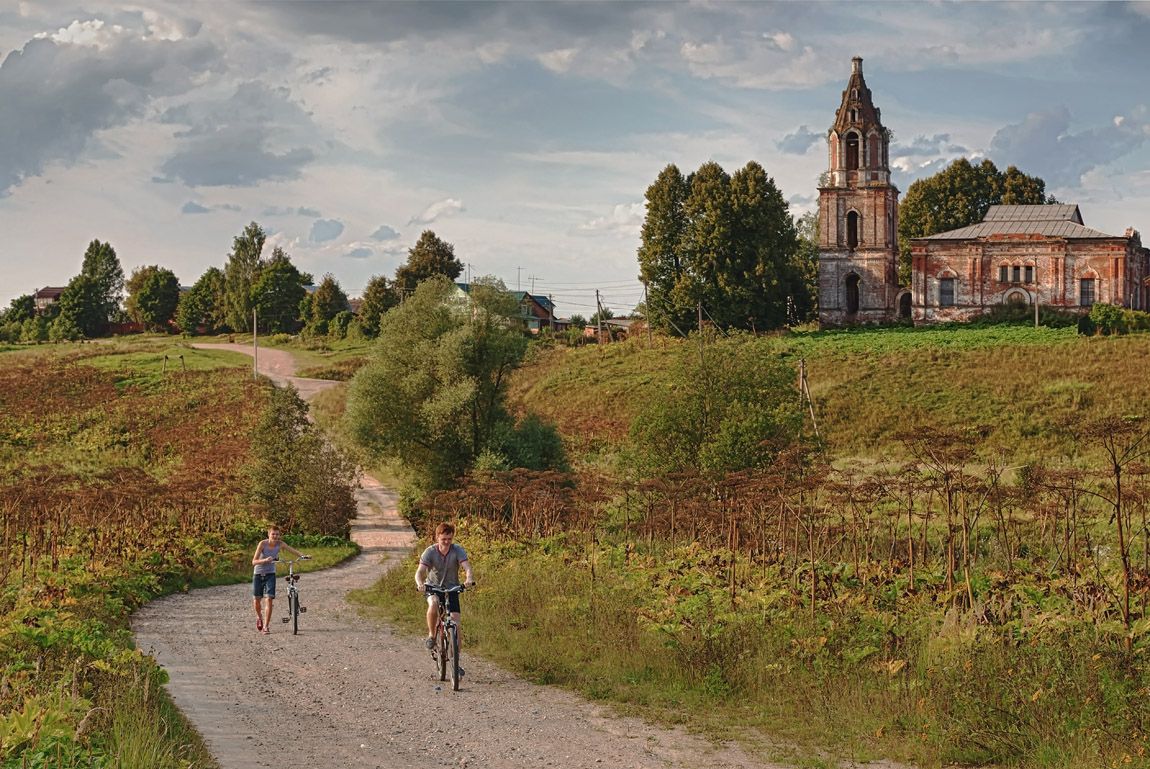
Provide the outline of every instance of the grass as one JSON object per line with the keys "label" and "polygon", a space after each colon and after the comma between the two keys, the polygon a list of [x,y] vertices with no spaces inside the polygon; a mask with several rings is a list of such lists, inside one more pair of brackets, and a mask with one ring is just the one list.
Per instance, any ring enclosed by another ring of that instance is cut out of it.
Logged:
{"label": "grass", "polygon": [[[157,595],[201,585],[241,582],[251,578],[250,557],[266,523],[245,505],[242,490],[252,434],[267,393],[246,375],[248,358],[223,351],[194,351],[163,338],[20,349],[0,355],[0,588],[0,733],[10,734],[24,716],[41,725],[22,744],[8,739],[0,746],[0,766],[214,768],[209,752],[158,688],[163,679],[154,662],[132,651],[127,622],[133,608]],[[291,533],[285,538],[315,556],[303,571],[326,567],[356,553],[356,546],[340,539],[299,540]],[[161,375],[164,355],[184,355],[185,373]]]}
{"label": "grass", "polygon": [[[989,427],[991,438],[1018,462],[1033,461],[1047,455],[1072,453],[1073,438],[1068,423],[1113,414],[1142,414],[1145,410],[1142,362],[1150,355],[1150,334],[1080,338],[1072,330],[999,326],[986,328],[908,328],[802,333],[766,338],[757,341],[790,362],[797,372],[799,357],[804,358],[818,424],[830,451],[841,458],[902,457],[899,434],[921,424],[943,427],[981,425]],[[665,385],[661,377],[670,365],[671,352],[695,353],[693,343],[662,339],[649,351],[643,339],[605,346],[544,351],[512,377],[511,399],[555,422],[580,453],[611,452],[624,442],[631,423],[649,395]]]}

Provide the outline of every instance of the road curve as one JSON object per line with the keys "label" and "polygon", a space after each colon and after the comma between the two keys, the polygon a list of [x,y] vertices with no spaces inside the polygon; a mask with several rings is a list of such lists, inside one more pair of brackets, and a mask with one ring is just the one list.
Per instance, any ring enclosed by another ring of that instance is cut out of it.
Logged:
{"label": "road curve", "polygon": [[[421,639],[360,615],[345,600],[348,590],[368,588],[417,543],[414,531],[396,512],[396,495],[371,477],[364,477],[351,534],[363,552],[341,566],[305,575],[300,582],[302,604],[307,607],[298,636],[276,621],[269,636],[257,632],[248,584],[208,588],[160,598],[142,607],[131,621],[137,647],[151,655],[168,671],[170,696],[201,733],[222,769],[245,769],[278,765],[364,769],[426,769],[430,767],[596,767],[730,769],[782,769],[782,765],[766,763],[733,744],[714,745],[680,730],[652,726],[557,689],[533,685],[484,660],[463,654],[467,674],[459,693],[439,681]],[[290,382],[294,368],[280,350],[260,351],[260,367]],[[411,612],[422,614],[422,601],[413,591]],[[275,618],[283,617],[285,601],[276,604]]]}

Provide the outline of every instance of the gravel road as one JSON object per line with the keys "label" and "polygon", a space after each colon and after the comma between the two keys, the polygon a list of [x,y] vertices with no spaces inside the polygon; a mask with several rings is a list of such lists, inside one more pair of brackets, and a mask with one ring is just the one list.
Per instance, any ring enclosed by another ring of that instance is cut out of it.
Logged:
{"label": "gravel road", "polygon": [[[138,648],[155,658],[170,674],[169,693],[203,735],[222,769],[285,766],[400,769],[408,767],[691,767],[715,769],[782,766],[761,762],[735,745],[714,745],[678,729],[667,729],[622,716],[564,691],[531,684],[489,662],[463,654],[466,673],[460,692],[440,682],[420,638],[359,615],[344,599],[350,589],[369,587],[416,544],[414,532],[396,513],[396,495],[368,476],[357,494],[359,510],[351,531],[363,553],[338,567],[305,575],[300,582],[302,603],[308,610],[295,637],[286,624],[274,623],[270,636],[256,632],[249,584],[208,588],[154,600],[139,610],[131,623]],[[260,350],[260,367],[278,365],[277,377],[289,377],[293,370],[288,353]],[[422,614],[423,602],[413,591],[411,611]],[[274,614],[282,618],[286,603],[281,597]]]}

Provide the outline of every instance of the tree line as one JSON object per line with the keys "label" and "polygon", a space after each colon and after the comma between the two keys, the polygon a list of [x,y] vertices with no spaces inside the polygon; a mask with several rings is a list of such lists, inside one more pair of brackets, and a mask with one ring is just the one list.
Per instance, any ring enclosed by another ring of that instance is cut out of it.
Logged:
{"label": "tree line", "polygon": [[430,230],[424,231],[393,278],[373,275],[365,290],[359,319],[353,316],[347,294],[330,272],[313,288],[314,276],[295,267],[289,254],[278,245],[265,255],[267,233],[254,220],[235,238],[223,268],[210,266],[189,290],[182,290],[174,271],[156,264],[136,268],[127,279],[112,243],[91,240],[79,273],[68,282],[58,300],[38,309],[33,294],[18,296],[0,315],[0,342],[70,341],[107,335],[115,323],[134,323],[147,331],[183,331],[191,335],[252,331],[254,322],[267,333],[298,332],[313,336],[344,336],[353,328],[369,338],[378,334],[380,318],[427,278],[439,274],[454,280],[462,271],[462,263],[455,257],[454,247]]}

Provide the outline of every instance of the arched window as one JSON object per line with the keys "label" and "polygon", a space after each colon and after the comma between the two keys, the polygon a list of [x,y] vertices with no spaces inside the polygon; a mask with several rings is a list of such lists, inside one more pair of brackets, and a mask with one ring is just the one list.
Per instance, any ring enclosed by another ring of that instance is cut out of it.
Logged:
{"label": "arched window", "polygon": [[852,133],[847,136],[846,145],[846,170],[850,171],[859,169],[859,138],[857,134]]}
{"label": "arched window", "polygon": [[859,240],[858,235],[858,227],[859,217],[858,213],[854,211],[850,211],[847,216],[847,247],[852,250],[857,248]]}
{"label": "arched window", "polygon": [[905,319],[911,318],[912,302],[912,295],[908,292],[901,295],[899,302],[899,312],[900,318]]}
{"label": "arched window", "polygon": [[869,137],[869,149],[867,161],[867,167],[872,168],[877,168],[881,167],[881,162],[879,156],[879,143],[877,135],[872,134]]}
{"label": "arched window", "polygon": [[858,275],[852,273],[846,277],[846,310],[847,314],[852,315],[857,314],[859,307],[859,288],[860,280]]}

